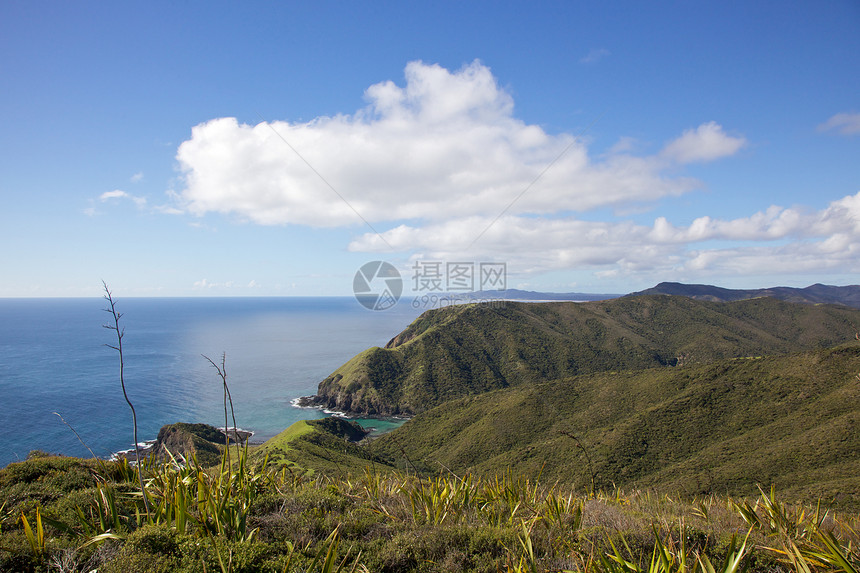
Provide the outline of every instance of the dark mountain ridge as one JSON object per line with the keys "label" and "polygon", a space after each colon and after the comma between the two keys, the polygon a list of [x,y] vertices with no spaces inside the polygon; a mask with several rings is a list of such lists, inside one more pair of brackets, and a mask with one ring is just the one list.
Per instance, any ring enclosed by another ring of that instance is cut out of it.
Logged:
{"label": "dark mountain ridge", "polygon": [[773,287],[757,289],[729,289],[710,285],[696,284],[687,284],[671,282],[663,282],[653,287],[627,296],[653,295],[657,294],[683,296],[700,300],[706,300],[716,302],[728,302],[761,297],[770,297],[789,302],[812,304],[840,304],[860,309],[860,285],[838,286],[815,284],[804,288],[786,287]]}
{"label": "dark mountain ridge", "polygon": [[459,298],[467,300],[493,300],[497,299],[512,300],[545,301],[575,301],[579,302],[604,300],[621,297],[625,295],[619,294],[588,293],[570,292],[566,293],[542,292],[514,289],[507,289],[505,290],[495,290],[477,291],[465,294],[460,297],[456,295],[452,297],[455,301]]}

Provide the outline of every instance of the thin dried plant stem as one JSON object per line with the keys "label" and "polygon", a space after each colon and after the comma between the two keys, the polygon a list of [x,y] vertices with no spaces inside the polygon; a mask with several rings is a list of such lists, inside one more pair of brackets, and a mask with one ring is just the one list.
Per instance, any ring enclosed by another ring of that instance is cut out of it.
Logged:
{"label": "thin dried plant stem", "polygon": [[591,457],[579,438],[567,431],[560,431],[561,434],[573,439],[576,444],[586,457],[591,477],[591,489],[589,493],[593,497],[595,493],[596,473],[594,470]]}
{"label": "thin dried plant stem", "polygon": [[227,382],[226,363],[226,352],[222,352],[221,362],[220,366],[207,356],[202,355],[216,370],[222,381],[224,396],[224,406],[225,424],[224,428],[225,438],[225,449],[227,456],[227,463],[229,467],[231,463],[229,448],[229,432],[227,410],[228,401],[233,423],[233,430],[236,434],[237,457],[240,455],[239,450],[239,443],[238,432],[233,405],[232,398]]}
{"label": "thin dried plant stem", "polygon": [[58,416],[63,423],[72,431],[82,445],[89,451],[93,458],[99,465],[101,467],[104,469],[104,463],[93,451],[84,441],[75,429],[65,420],[61,414],[57,412],[52,412]]}
{"label": "thin dried plant stem", "polygon": [[105,311],[111,314],[113,320],[112,324],[103,325],[103,327],[114,331],[117,337],[117,346],[106,344],[104,345],[117,351],[119,355],[120,365],[120,381],[124,397],[132,413],[133,427],[133,439],[136,458],[138,478],[144,505],[147,516],[150,514],[150,510],[143,480],[142,473],[142,468],[138,443],[137,421],[136,412],[128,396],[124,380],[124,361],[122,345],[122,341],[124,334],[124,328],[120,328],[119,322],[122,314],[117,311],[116,307],[116,303],[107,285],[103,280],[103,286],[105,293],[104,298],[108,301],[109,307]]}

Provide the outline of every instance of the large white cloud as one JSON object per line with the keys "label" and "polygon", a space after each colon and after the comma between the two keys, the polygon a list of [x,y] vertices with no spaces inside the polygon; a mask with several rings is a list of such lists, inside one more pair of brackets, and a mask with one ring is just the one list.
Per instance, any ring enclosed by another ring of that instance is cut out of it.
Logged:
{"label": "large white cloud", "polygon": [[496,214],[515,201],[509,214],[578,212],[599,207],[653,201],[662,197],[679,195],[699,186],[696,181],[666,174],[672,164],[711,160],[735,153],[745,142],[743,138],[727,136],[713,121],[686,132],[654,156],[639,157],[624,153],[623,146],[595,160],[584,143],[567,134],[553,135],[515,118],[512,97],[498,85],[490,70],[477,61],[455,72],[436,66],[413,61],[406,66],[404,88],[388,80],[366,89],[367,107],[351,115],[321,117],[305,123],[265,122],[251,127],[232,118],[217,118],[194,127],[191,138],[180,145],[177,156],[186,186],[179,193],[180,205],[198,216],[210,212],[229,213],[260,224],[297,224],[313,226],[342,226],[373,222],[412,220],[442,221],[447,218]]}
{"label": "large white cloud", "polygon": [[[714,120],[689,128],[653,155],[634,155],[630,139],[623,138],[602,156],[590,152],[586,143],[569,134],[555,135],[515,118],[513,99],[497,83],[490,70],[477,61],[455,72],[414,61],[406,66],[404,86],[385,80],[366,89],[367,106],[350,115],[322,117],[303,123],[276,122],[245,125],[232,118],[217,118],[193,127],[191,138],[180,145],[177,157],[185,181],[176,206],[191,214],[224,213],[262,225],[355,226],[370,222],[382,232],[360,234],[349,244],[350,251],[370,253],[405,253],[418,258],[445,260],[504,260],[517,274],[587,268],[599,277],[652,276],[661,280],[692,277],[827,272],[860,273],[860,193],[837,200],[820,210],[774,206],[760,212],[729,219],[701,216],[688,225],[678,225],[659,215],[650,226],[612,217],[603,221],[586,220],[582,212],[602,207],[626,207],[681,195],[700,186],[697,181],[678,175],[679,166],[734,156],[749,143],[742,135],[730,135]],[[823,128],[851,132],[855,117],[833,117]]]}

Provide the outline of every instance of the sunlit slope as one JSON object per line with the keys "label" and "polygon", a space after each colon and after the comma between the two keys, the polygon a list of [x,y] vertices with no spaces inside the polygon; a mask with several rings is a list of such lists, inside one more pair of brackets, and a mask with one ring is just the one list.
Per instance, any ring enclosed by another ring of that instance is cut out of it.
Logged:
{"label": "sunlit slope", "polygon": [[357,444],[365,435],[359,426],[338,418],[333,417],[321,419],[297,422],[253,450],[251,454],[252,463],[264,462],[287,468],[292,473],[302,475],[320,472],[330,474],[362,473],[367,466],[382,469],[384,465],[371,452]]}
{"label": "sunlit slope", "polygon": [[391,434],[377,439],[373,450],[404,467],[409,463],[424,471],[452,470],[485,473],[512,471],[587,487],[632,486],[693,494],[706,493],[755,494],[757,482],[767,488],[772,484],[793,497],[840,497],[860,500],[860,345],[857,341],[833,348],[776,357],[720,360],[709,364],[635,371],[605,372],[516,387],[451,401],[420,415]]}
{"label": "sunlit slope", "polygon": [[852,339],[860,328],[860,310],[840,306],[791,304],[766,297],[729,303],[716,303],[681,297],[654,295],[584,303],[508,303],[460,306],[426,312],[383,348],[373,348],[359,354],[320,383],[316,403],[347,412],[366,414],[409,414],[424,411],[447,400],[497,389],[590,373],[703,363],[724,358],[780,354],[834,345]]}

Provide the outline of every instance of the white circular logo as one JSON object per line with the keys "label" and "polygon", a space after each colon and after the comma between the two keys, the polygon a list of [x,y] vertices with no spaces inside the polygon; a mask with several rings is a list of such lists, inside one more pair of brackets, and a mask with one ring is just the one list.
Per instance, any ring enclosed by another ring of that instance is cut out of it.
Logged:
{"label": "white circular logo", "polygon": [[353,284],[353,292],[359,303],[371,310],[386,310],[394,306],[398,301],[402,293],[403,283],[400,273],[394,266],[387,262],[381,261],[374,261],[365,264],[356,272]]}

